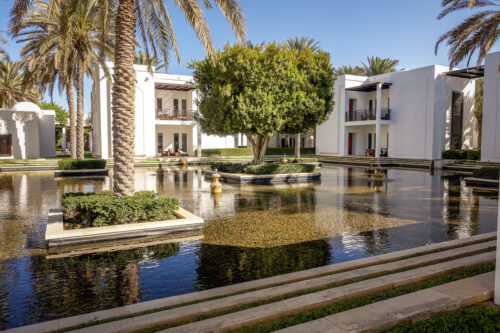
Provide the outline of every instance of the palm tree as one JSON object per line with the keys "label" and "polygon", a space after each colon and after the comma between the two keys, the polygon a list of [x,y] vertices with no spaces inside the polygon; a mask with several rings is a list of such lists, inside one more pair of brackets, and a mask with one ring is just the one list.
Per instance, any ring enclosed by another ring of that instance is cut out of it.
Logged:
{"label": "palm tree", "polygon": [[399,60],[392,59],[388,58],[383,59],[379,57],[371,56],[373,57],[367,57],[367,63],[362,62],[362,66],[364,71],[364,76],[372,76],[392,72],[396,71],[395,67],[399,64]]}
{"label": "palm tree", "polygon": [[[306,37],[304,36],[299,38],[300,37],[291,38],[287,39],[286,43],[287,47],[291,50],[295,50],[299,53],[305,50],[310,50],[313,52],[317,52],[321,50],[319,42],[312,38]],[[300,158],[301,138],[301,133],[295,133],[295,145],[294,152],[295,158]]]}
{"label": "palm tree", "polygon": [[479,65],[484,59],[500,36],[500,1],[496,0],[442,0],[443,11],[438,15],[438,21],[451,13],[457,12],[463,9],[480,10],[476,13],[471,15],[464,21],[441,36],[436,43],[435,50],[437,55],[439,45],[445,40],[450,49],[448,53],[450,63],[450,67],[454,67],[463,60],[466,59],[468,65],[474,53],[477,52],[477,64]]}
{"label": "palm tree", "polygon": [[320,45],[318,41],[313,38],[303,36],[301,37],[296,37],[287,39],[286,44],[289,49],[293,49],[299,51],[306,49],[310,49],[314,52],[318,52],[320,49]]}
{"label": "palm tree", "polygon": [[35,103],[38,103],[38,95],[36,91],[32,89],[30,85],[26,85],[23,79],[23,74],[21,70],[21,64],[18,62],[11,62],[7,60],[0,61],[0,108],[12,108],[17,102],[27,101]]}
{"label": "palm tree", "polygon": [[[105,66],[103,54],[111,54],[113,33],[105,38],[100,37],[102,8],[98,7],[99,3],[95,0],[68,1],[58,0],[53,0],[48,3],[44,2],[37,2],[27,15],[20,23],[20,29],[17,35],[22,37],[19,42],[26,42],[21,52],[28,79],[32,80],[38,84],[42,93],[48,90],[52,96],[55,83],[59,82],[59,90],[66,90],[67,99],[70,116],[70,131],[71,153],[72,158],[84,159],[83,108],[83,77],[85,73],[91,74],[93,67],[98,64]],[[78,120],[75,113],[73,86],[76,81]],[[112,27],[112,21],[108,20],[107,26]]]}
{"label": "palm tree", "polygon": [[151,68],[155,67],[155,71],[158,71],[164,68],[166,69],[166,65],[162,62],[156,57],[152,57],[145,52],[141,50],[139,50],[136,54],[134,59],[134,63],[137,64],[142,65],[146,65]]}
{"label": "palm tree", "polygon": [[[180,57],[170,15],[164,0],[119,0],[116,17],[116,45],[114,51],[114,68],[112,93],[113,133],[113,155],[114,163],[113,186],[115,193],[120,196],[134,194],[134,150],[135,116],[134,112],[135,94],[135,75],[134,66],[136,28],[138,29],[146,54],[154,56],[161,55],[166,63],[168,62],[168,52],[173,49],[179,63]],[[213,55],[214,51],[210,31],[205,16],[203,7],[198,0],[174,0],[174,2],[185,17],[208,53]],[[246,25],[240,5],[238,0],[203,0],[203,5],[208,9],[213,8],[213,2],[219,8],[232,28],[241,43],[245,37]],[[35,0],[15,0],[11,13],[10,29],[15,34],[20,30],[20,23]],[[101,27],[104,37],[106,26],[103,20]],[[98,0],[101,5],[108,0]]]}
{"label": "palm tree", "polygon": [[340,66],[335,69],[334,72],[335,77],[337,77],[343,75],[356,75],[363,76],[365,75],[365,71],[362,67],[356,66],[355,67],[349,66]]}
{"label": "palm tree", "polygon": [[0,31],[0,58],[3,60],[9,60],[9,57],[7,52],[4,48],[3,46],[8,46],[8,42],[3,38],[3,31]]}
{"label": "palm tree", "polygon": [[474,116],[475,117],[477,122],[478,136],[478,148],[481,148],[482,144],[482,127],[483,105],[484,78],[478,78],[475,83],[474,109],[475,107]]}

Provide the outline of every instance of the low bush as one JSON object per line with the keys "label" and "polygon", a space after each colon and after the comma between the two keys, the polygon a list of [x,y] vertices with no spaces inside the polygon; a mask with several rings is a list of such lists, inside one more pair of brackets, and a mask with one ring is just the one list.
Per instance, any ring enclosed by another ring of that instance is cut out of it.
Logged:
{"label": "low bush", "polygon": [[[237,148],[226,148],[206,149],[202,149],[202,157],[221,156],[253,156],[252,148],[239,147]],[[267,148],[265,155],[283,155],[294,156],[294,148]],[[301,154],[310,155],[315,155],[315,148],[301,148]]]}
{"label": "low bush", "polygon": [[123,197],[118,197],[111,191],[101,191],[103,192],[83,193],[68,193],[63,195],[61,201],[64,222],[66,227],[73,228],[100,227],[102,226],[135,223],[167,220],[176,218],[173,211],[179,208],[178,200],[174,198],[160,198],[153,192],[149,191],[137,192],[133,196]]}
{"label": "low bush", "polygon": [[314,163],[318,162],[318,158],[287,158],[289,164],[290,163]]}
{"label": "low bush", "polygon": [[104,169],[106,165],[107,161],[103,159],[86,159],[82,160],[72,159],[62,159],[58,161],[59,170],[66,170],[89,169]]}
{"label": "low bush", "polygon": [[315,166],[311,164],[295,163],[289,163],[285,164],[277,163],[266,163],[257,165],[245,164],[216,163],[211,165],[211,170],[216,170],[220,172],[235,173],[243,173],[257,175],[282,174],[297,173],[309,173],[315,171]]}
{"label": "low bush", "polygon": [[476,160],[480,160],[481,150],[479,149],[467,149],[463,150],[457,149],[451,149],[443,151],[442,155],[443,159],[454,159],[461,160],[459,159]]}
{"label": "low bush", "polygon": [[500,169],[496,167],[483,167],[483,168],[476,170],[474,170],[473,175],[474,177],[478,178],[493,179],[498,180],[499,178],[499,173]]}

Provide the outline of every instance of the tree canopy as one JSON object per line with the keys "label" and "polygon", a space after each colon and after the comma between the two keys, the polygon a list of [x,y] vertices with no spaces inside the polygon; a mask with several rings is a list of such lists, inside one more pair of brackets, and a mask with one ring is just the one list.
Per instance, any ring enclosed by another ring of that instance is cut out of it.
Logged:
{"label": "tree canopy", "polygon": [[69,116],[68,111],[59,105],[55,103],[41,102],[40,104],[40,108],[44,110],[54,110],[56,114],[55,117],[56,122],[57,122],[63,126],[67,126],[68,118]]}
{"label": "tree canopy", "polygon": [[332,102],[333,71],[328,53],[322,51],[314,52],[308,50],[298,53],[281,44],[270,43],[264,46],[256,46],[251,48],[237,44],[232,46],[226,45],[223,50],[216,53],[214,59],[207,57],[203,60],[191,62],[190,67],[194,69],[194,78],[199,94],[197,119],[205,133],[219,135],[245,134],[253,149],[254,155],[253,163],[261,163],[270,137],[275,133],[287,130],[297,133],[306,131],[324,120],[331,110]]}

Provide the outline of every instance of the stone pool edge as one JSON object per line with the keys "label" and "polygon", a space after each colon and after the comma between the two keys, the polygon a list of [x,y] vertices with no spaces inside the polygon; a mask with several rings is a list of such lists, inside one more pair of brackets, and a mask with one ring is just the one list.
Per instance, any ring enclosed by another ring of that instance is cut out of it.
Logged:
{"label": "stone pool edge", "polygon": [[74,245],[93,242],[150,236],[164,234],[171,234],[201,230],[204,219],[189,212],[182,208],[180,208],[173,213],[179,218],[170,220],[128,224],[77,229],[64,230],[62,215],[62,211],[58,209],[51,210],[49,213],[45,236],[45,240],[48,248],[69,245]]}
{"label": "stone pool edge", "polygon": [[[316,181],[321,181],[321,172],[303,173],[284,174],[262,175],[233,174],[230,173],[217,172],[221,176],[220,180],[227,183],[240,184],[268,184],[291,183],[304,183]],[[207,175],[211,175],[215,173],[215,171],[209,170],[202,170]]]}

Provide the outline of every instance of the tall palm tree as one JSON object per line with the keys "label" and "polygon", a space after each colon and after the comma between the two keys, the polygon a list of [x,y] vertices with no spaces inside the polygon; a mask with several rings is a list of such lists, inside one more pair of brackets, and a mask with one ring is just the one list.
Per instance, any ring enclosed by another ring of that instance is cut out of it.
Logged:
{"label": "tall palm tree", "polygon": [[26,85],[23,79],[23,74],[21,70],[21,64],[18,62],[11,62],[7,60],[0,61],[0,108],[12,108],[17,102],[27,101],[37,103],[38,101],[38,93],[28,85]]}
{"label": "tall palm tree", "polygon": [[477,64],[479,65],[484,59],[500,36],[500,1],[496,0],[442,0],[443,11],[438,16],[438,21],[451,13],[454,13],[464,9],[480,10],[470,16],[464,21],[441,36],[436,43],[435,50],[437,55],[439,45],[445,41],[450,48],[448,54],[450,62],[450,67],[454,67],[463,60],[467,59],[468,65],[474,53],[477,52]]}
{"label": "tall palm tree", "polygon": [[364,76],[372,76],[392,72],[396,71],[395,67],[399,64],[399,60],[392,59],[388,58],[382,58],[373,56],[371,57],[367,57],[367,63],[362,62],[362,66],[364,71]]}
{"label": "tall palm tree", "polygon": [[[48,2],[37,2],[27,15],[20,23],[20,29],[17,35],[21,37],[19,41],[25,43],[21,53],[28,78],[38,84],[42,93],[48,90],[52,96],[55,83],[59,82],[59,90],[66,90],[70,117],[70,131],[71,153],[72,158],[84,159],[84,136],[83,129],[84,125],[83,102],[83,77],[85,73],[91,74],[93,67],[98,64],[105,66],[103,55],[112,53],[112,32],[105,38],[100,37],[102,8],[98,7],[99,3],[95,0],[73,0],[69,1],[59,0],[52,0]],[[78,120],[75,114],[73,84],[76,83],[77,99],[77,110]],[[112,27],[112,21],[108,21],[107,25]]]}
{"label": "tall palm tree", "polygon": [[[319,42],[312,38],[306,37],[304,36],[299,38],[300,37],[291,38],[287,39],[286,43],[287,47],[291,50],[295,50],[299,53],[305,50],[310,50],[313,52],[317,52],[321,50]],[[295,145],[294,152],[295,158],[300,158],[301,138],[301,133],[295,133]]]}
{"label": "tall palm tree", "polygon": [[7,52],[4,48],[4,46],[8,46],[9,45],[7,41],[3,37],[3,31],[0,31],[0,58],[3,60],[9,60],[9,57]]}
{"label": "tall palm tree", "polygon": [[[169,50],[173,50],[179,63],[180,57],[170,15],[164,0],[119,0],[116,17],[116,42],[114,58],[112,97],[113,125],[113,155],[114,163],[113,188],[116,194],[121,196],[134,194],[134,150],[135,116],[134,112],[135,94],[135,77],[134,65],[136,29],[138,29],[146,53],[155,56],[161,55],[167,64]],[[205,16],[204,10],[199,0],[172,0],[185,17],[208,53],[213,55],[214,51],[210,31]],[[246,25],[240,5],[238,0],[203,0],[203,4],[206,9],[214,8],[213,2],[219,8],[234,31],[239,41],[243,41],[246,30]],[[15,0],[11,13],[10,29],[14,33],[19,31],[20,22],[28,10],[32,5],[34,0]],[[106,29],[106,24],[102,24],[102,29]],[[101,3],[108,0],[97,0]]]}
{"label": "tall palm tree", "polygon": [[134,63],[136,64],[143,65],[147,65],[148,67],[155,68],[155,71],[158,71],[164,68],[166,69],[166,65],[156,57],[152,57],[145,52],[141,50],[139,50],[136,54],[134,59]]}
{"label": "tall palm tree", "polygon": [[293,49],[299,51],[306,49],[310,49],[314,52],[318,52],[320,49],[320,45],[318,41],[313,38],[302,36],[303,37],[298,37],[290,38],[286,40],[286,44],[289,49]]}
{"label": "tall palm tree", "polygon": [[335,77],[337,77],[341,75],[356,75],[363,76],[365,75],[365,71],[362,67],[356,66],[355,67],[349,66],[340,66],[335,69],[334,72]]}

